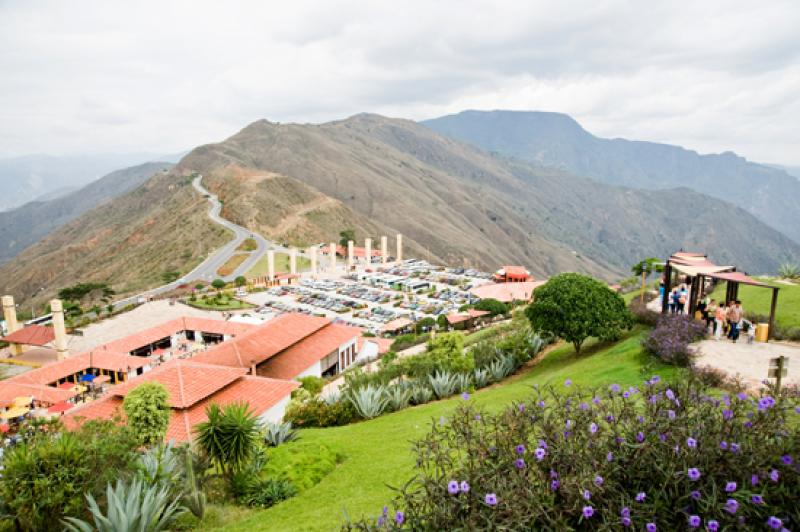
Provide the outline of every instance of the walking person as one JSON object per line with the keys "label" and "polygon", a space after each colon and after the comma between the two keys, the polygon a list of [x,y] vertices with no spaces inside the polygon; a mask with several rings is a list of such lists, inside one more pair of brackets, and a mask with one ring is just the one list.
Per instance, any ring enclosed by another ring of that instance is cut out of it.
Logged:
{"label": "walking person", "polygon": [[732,340],[734,344],[737,342],[739,335],[739,327],[742,316],[742,312],[739,301],[731,301],[728,306],[727,317],[730,329],[728,333],[728,338]]}
{"label": "walking person", "polygon": [[708,304],[705,310],[705,320],[709,335],[715,334],[715,318],[717,307],[715,299],[711,299]]}
{"label": "walking person", "polygon": [[722,333],[724,328],[727,311],[725,303],[722,301],[715,311],[714,318],[715,329],[714,334],[715,340],[720,341]]}

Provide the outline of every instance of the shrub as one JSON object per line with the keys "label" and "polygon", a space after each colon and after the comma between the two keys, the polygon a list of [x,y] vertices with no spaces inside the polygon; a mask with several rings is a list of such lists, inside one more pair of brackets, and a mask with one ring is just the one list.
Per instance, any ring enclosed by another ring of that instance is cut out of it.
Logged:
{"label": "shrub", "polygon": [[154,382],[147,382],[133,388],[126,396],[123,403],[123,408],[126,415],[128,424],[141,444],[147,446],[163,442],[169,423],[171,412],[169,401],[169,393],[162,383]]}
{"label": "shrub", "polygon": [[249,486],[248,490],[240,499],[243,503],[253,507],[268,508],[284,500],[291,498],[297,494],[297,490],[293,484],[288,480],[267,478],[269,479],[259,479],[255,481]]}
{"label": "shrub", "polygon": [[603,340],[616,340],[622,331],[632,326],[632,319],[621,296],[608,288],[604,283],[578,273],[565,273],[553,277],[544,285],[536,288],[534,301],[525,311],[534,331],[550,333],[572,343],[578,353],[586,338],[593,337]]}
{"label": "shrub", "polygon": [[657,325],[658,321],[661,316],[661,312],[656,312],[647,308],[647,303],[642,301],[638,298],[634,298],[629,305],[629,309],[635,322],[645,325],[653,327]]}
{"label": "shrub", "polygon": [[704,337],[706,333],[706,328],[704,324],[695,320],[691,317],[684,315],[664,315],[659,320],[657,325],[643,341],[643,346],[646,350],[655,355],[665,362],[683,367],[690,366],[693,355],[690,344]]}
{"label": "shrub", "polygon": [[768,521],[793,529],[800,525],[800,467],[800,424],[796,423],[797,402],[783,395],[753,399],[744,394],[711,398],[695,379],[669,385],[652,380],[624,391],[615,385],[608,389],[536,389],[528,402],[512,405],[497,415],[477,410],[471,402],[463,402],[445,423],[432,423],[429,434],[415,445],[417,476],[397,492],[393,511],[365,521],[345,524],[345,529],[474,530],[600,530],[623,529],[644,530],[648,522],[659,530],[685,530],[698,520],[703,529],[766,529]]}
{"label": "shrub", "polygon": [[351,391],[348,398],[362,418],[369,419],[376,417],[382,414],[386,408],[388,401],[385,395],[385,386],[378,386],[368,385],[366,387]]}
{"label": "shrub", "polygon": [[410,347],[426,342],[431,336],[427,333],[418,335],[412,334],[406,334],[397,336],[391,345],[390,350],[395,352],[404,350]]}
{"label": "shrub", "polygon": [[483,299],[474,305],[475,310],[488,311],[493,316],[507,314],[509,311],[510,306],[493,298],[486,298],[488,299]]}
{"label": "shrub", "polygon": [[196,425],[195,430],[198,444],[208,458],[212,461],[228,476],[240,469],[251,457],[256,448],[259,429],[259,419],[246,403],[231,403],[222,407],[215,403],[211,403],[205,410],[207,420]]}
{"label": "shrub", "polygon": [[800,279],[800,265],[793,263],[783,263],[779,268],[778,273],[780,277],[788,279]]}
{"label": "shrub", "polygon": [[268,446],[275,447],[291,441],[295,441],[299,435],[298,431],[292,428],[292,422],[278,423],[267,422],[265,425],[265,430],[264,441]]}
{"label": "shrub", "polygon": [[338,426],[347,424],[357,419],[358,415],[354,407],[350,401],[342,400],[328,404],[323,400],[316,398],[303,403],[292,401],[287,408],[284,416],[284,420],[291,422],[296,426],[301,427],[319,427]]}
{"label": "shrub", "polygon": [[324,386],[325,382],[322,378],[311,375],[305,377],[301,377],[297,379],[301,384],[301,387],[309,391],[312,396],[320,395],[319,394],[322,390]]}
{"label": "shrub", "polygon": [[268,478],[281,479],[289,481],[301,492],[317,484],[326,476],[335,469],[336,465],[342,461],[343,455],[332,450],[328,446],[313,442],[301,441],[268,450],[268,459],[265,467],[261,473]]}

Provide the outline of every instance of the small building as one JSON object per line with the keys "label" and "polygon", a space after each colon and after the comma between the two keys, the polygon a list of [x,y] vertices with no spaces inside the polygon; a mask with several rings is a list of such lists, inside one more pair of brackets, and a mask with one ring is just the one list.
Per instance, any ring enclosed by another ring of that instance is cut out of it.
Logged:
{"label": "small building", "polygon": [[526,282],[533,281],[533,277],[528,270],[521,266],[507,265],[496,271],[493,277],[495,282],[499,283],[522,282]]}
{"label": "small building", "polygon": [[449,314],[446,318],[449,326],[456,330],[472,329],[483,323],[490,318],[490,313],[491,312],[473,309],[467,309],[467,311],[463,313],[455,313]]}

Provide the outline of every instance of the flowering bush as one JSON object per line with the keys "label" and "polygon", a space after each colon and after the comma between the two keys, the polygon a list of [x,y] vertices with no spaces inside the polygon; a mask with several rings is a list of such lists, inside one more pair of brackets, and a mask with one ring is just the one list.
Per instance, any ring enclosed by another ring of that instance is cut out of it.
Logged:
{"label": "flowering bush", "polygon": [[685,315],[664,315],[658,321],[657,325],[643,342],[643,346],[646,350],[659,357],[665,362],[685,367],[690,365],[693,354],[689,344],[703,338],[707,332],[703,323]]}
{"label": "flowering bush", "polygon": [[784,395],[751,397],[742,393],[715,399],[706,395],[706,389],[695,380],[669,386],[654,377],[638,388],[580,389],[574,385],[557,392],[552,387],[536,389],[529,401],[515,404],[495,416],[478,410],[467,400],[443,423],[434,424],[426,437],[415,444],[419,474],[400,490],[392,512],[387,507],[378,517],[344,525],[347,530],[407,529],[426,530],[524,529],[529,530],[620,529],[662,531],[694,529],[796,529],[800,524],[800,436],[797,402]]}

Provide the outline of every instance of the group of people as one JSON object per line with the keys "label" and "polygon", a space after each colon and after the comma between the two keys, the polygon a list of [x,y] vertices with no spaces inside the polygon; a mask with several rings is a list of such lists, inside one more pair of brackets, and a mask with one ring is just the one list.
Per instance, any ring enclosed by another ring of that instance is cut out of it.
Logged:
{"label": "group of people", "polygon": [[[741,301],[737,300],[717,303],[715,299],[704,297],[697,305],[695,316],[698,320],[705,321],[708,327],[709,335],[713,335],[716,340],[720,340],[723,333],[736,344],[742,331],[746,332],[748,343],[753,343],[755,336],[755,327],[753,323],[745,319]],[[682,314],[687,312],[689,297],[689,290],[686,284],[682,284],[676,287],[668,294],[664,294],[663,282],[660,288],[661,297],[667,297],[667,306],[670,314]]]}

